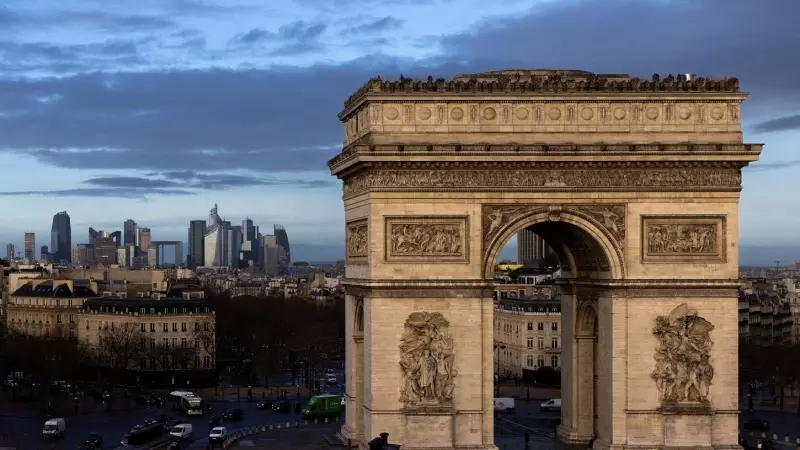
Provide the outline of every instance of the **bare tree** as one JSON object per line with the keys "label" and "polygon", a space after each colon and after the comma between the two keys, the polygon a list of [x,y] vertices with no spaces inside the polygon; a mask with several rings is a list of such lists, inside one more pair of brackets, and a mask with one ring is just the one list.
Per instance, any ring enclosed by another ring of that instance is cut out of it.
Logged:
{"label": "bare tree", "polygon": [[100,332],[97,349],[100,359],[104,365],[111,368],[121,370],[126,370],[133,369],[136,363],[141,359],[144,354],[144,344],[138,329],[131,324],[126,323],[118,326],[112,326],[112,328],[106,328]]}
{"label": "bare tree", "polygon": [[192,337],[195,342],[195,352],[191,357],[198,356],[209,356],[212,368],[216,366],[218,340],[217,331],[217,325],[214,318],[197,320],[193,325]]}

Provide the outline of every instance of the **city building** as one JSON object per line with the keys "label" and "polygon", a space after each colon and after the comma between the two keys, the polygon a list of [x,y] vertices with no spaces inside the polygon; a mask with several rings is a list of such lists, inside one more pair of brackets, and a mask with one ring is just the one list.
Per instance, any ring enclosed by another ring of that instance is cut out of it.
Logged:
{"label": "city building", "polygon": [[524,229],[517,234],[517,263],[521,264],[526,267],[539,267],[557,264],[557,259],[553,250],[545,241],[542,237],[536,234],[531,229]]}
{"label": "city building", "polygon": [[94,263],[94,248],[92,244],[79,244],[73,248],[72,255],[72,259],[73,265],[80,266],[86,266]]}
{"label": "city building", "polygon": [[120,231],[115,231],[111,233],[110,232],[109,236],[114,242],[117,247],[118,247],[122,245],[122,232]]}
{"label": "city building", "polygon": [[70,217],[66,211],[62,211],[55,214],[53,217],[51,229],[51,239],[49,251],[51,261],[59,263],[68,263],[72,262],[72,253],[71,222]]}
{"label": "city building", "polygon": [[290,246],[287,232],[283,226],[279,224],[274,224],[274,235],[276,238],[277,244],[283,248],[285,252],[285,265],[287,266],[292,263]]}
{"label": "city building", "polygon": [[145,252],[149,251],[151,238],[151,233],[150,228],[139,227],[137,232],[138,234],[137,242],[138,242],[137,246],[140,251]]}
{"label": "city building", "polygon": [[34,336],[44,336],[77,338],[77,323],[80,310],[86,300],[98,297],[91,281],[77,280],[34,279],[26,282],[11,294],[6,308],[8,316],[8,329],[21,333]]}
{"label": "city building", "polygon": [[49,249],[47,245],[42,245],[40,248],[40,261],[47,262],[52,262],[53,260],[51,259],[52,255],[50,254]]}
{"label": "city building", "polygon": [[[79,319],[78,339],[81,344],[95,351],[101,360],[115,349],[109,348],[117,341],[129,340],[142,342],[132,350],[126,369],[142,371],[210,370],[215,367],[215,317],[211,302],[207,299],[178,297],[174,298],[98,298],[87,300],[83,305]],[[130,335],[130,339],[114,339],[115,336],[125,337]],[[114,360],[107,363],[114,364]]]}
{"label": "city building", "polygon": [[266,275],[273,276],[282,275],[284,272],[283,264],[285,263],[286,259],[285,249],[277,243],[277,237],[273,235],[266,235],[262,237],[263,265]]}
{"label": "city building", "polygon": [[518,376],[524,379],[532,378],[532,372],[546,366],[558,370],[561,366],[561,302],[556,296],[543,295],[534,297],[501,298],[496,301],[494,312],[495,370],[498,375]]}
{"label": "city building", "polygon": [[117,263],[117,246],[114,239],[110,237],[97,237],[92,243],[94,254],[93,263],[98,264],[109,265]]}
{"label": "city building", "polygon": [[138,227],[136,221],[129,219],[124,222],[123,229],[123,244],[127,246],[128,245],[137,245]]}
{"label": "city building", "polygon": [[26,232],[24,235],[24,258],[29,262],[35,261],[35,251],[36,241],[34,232]]}
{"label": "city building", "polygon": [[188,268],[193,269],[204,264],[204,239],[206,232],[206,222],[203,220],[194,220],[190,222],[188,233],[188,251],[186,264]]}
{"label": "city building", "polygon": [[6,247],[6,259],[10,261],[14,259],[15,257],[15,248],[13,244],[9,243]]}

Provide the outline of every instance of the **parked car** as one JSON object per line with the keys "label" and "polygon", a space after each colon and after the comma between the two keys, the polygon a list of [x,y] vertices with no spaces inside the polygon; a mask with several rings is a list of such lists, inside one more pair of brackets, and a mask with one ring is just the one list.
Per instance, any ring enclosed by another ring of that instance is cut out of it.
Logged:
{"label": "parked car", "polygon": [[225,440],[228,434],[226,427],[214,427],[209,434],[209,440],[213,442],[217,442]]}
{"label": "parked car", "polygon": [[263,410],[267,409],[271,409],[271,403],[265,400],[260,400],[256,405],[257,409]]}
{"label": "parked car", "polygon": [[243,410],[240,408],[235,408],[228,410],[222,416],[223,420],[242,420],[243,418]]}
{"label": "parked car", "polygon": [[329,375],[326,380],[326,384],[331,385],[336,385],[338,382],[336,376],[332,375]]}
{"label": "parked car", "polygon": [[188,439],[192,437],[193,428],[191,424],[178,424],[170,430],[170,435],[177,437],[181,439]]}

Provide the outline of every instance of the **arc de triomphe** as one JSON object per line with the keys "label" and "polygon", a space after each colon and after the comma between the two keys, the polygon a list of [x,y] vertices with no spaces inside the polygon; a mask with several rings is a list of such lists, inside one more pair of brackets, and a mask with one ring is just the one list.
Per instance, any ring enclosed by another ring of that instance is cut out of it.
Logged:
{"label": "arc de triomphe", "polygon": [[343,151],[329,162],[331,173],[343,180],[346,238],[347,345],[345,438],[362,446],[384,431],[405,449],[494,449],[493,410],[493,265],[506,240],[528,226],[554,248],[568,275],[562,282],[562,418],[557,435],[564,442],[592,443],[598,449],[738,448],[737,366],[738,208],[742,168],[759,157],[763,145],[743,143],[739,114],[745,95],[734,78],[718,80],[680,76],[643,80],[624,75],[597,75],[580,71],[513,70],[426,81],[372,79],[347,100],[339,117],[344,125]]}

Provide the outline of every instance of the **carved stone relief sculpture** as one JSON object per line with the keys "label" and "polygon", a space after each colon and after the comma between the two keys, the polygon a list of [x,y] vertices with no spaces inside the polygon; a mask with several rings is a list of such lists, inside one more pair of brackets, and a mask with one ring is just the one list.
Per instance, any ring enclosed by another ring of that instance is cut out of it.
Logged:
{"label": "carved stone relief sculpture", "polygon": [[359,220],[347,224],[346,249],[346,255],[348,259],[353,258],[366,258],[368,255],[368,226],[366,220]]}
{"label": "carved stone relief sculpture", "polygon": [[579,206],[578,210],[587,214],[593,218],[603,226],[612,236],[621,247],[624,246],[625,236],[625,207],[622,205],[600,205],[596,206]]}
{"label": "carved stone relief sculpture", "polygon": [[724,261],[726,252],[725,239],[725,216],[643,216],[643,262],[689,260],[716,261]]}
{"label": "carved stone relief sculpture", "polygon": [[695,402],[708,403],[709,388],[714,375],[714,370],[710,362],[712,343],[710,333],[714,329],[713,325],[684,303],[675,308],[668,315],[656,317],[653,333],[657,340],[658,345],[655,355],[655,369],[652,374],[663,403]]}
{"label": "carved stone relief sculpture", "polygon": [[401,388],[400,401],[407,406],[438,404],[450,404],[454,396],[455,383],[454,382],[457,372],[454,368],[454,344],[449,332],[449,323],[440,312],[414,312],[407,318],[399,347],[400,351],[400,365],[403,375]]}
{"label": "carved stone relief sculpture", "polygon": [[396,218],[387,218],[387,253],[386,251],[387,261],[426,258],[433,262],[458,260],[465,261],[468,257],[466,235],[466,217],[460,217],[398,217]]}

